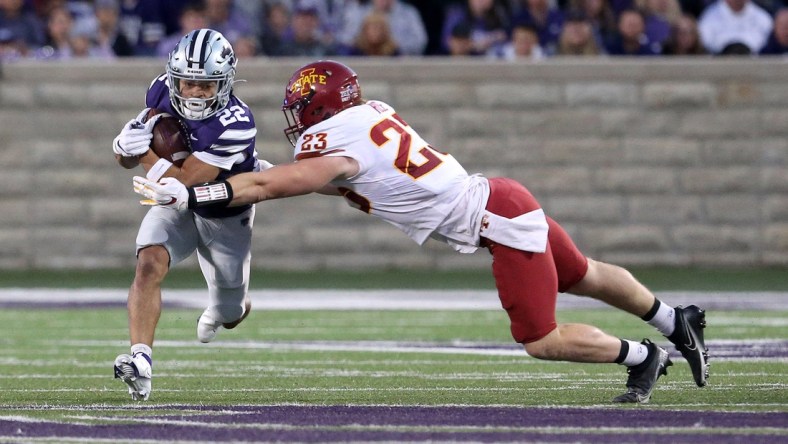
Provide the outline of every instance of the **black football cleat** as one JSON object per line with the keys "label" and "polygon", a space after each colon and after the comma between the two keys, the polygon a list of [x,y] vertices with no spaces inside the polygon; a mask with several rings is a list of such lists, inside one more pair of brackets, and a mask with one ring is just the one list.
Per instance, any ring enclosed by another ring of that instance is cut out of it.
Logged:
{"label": "black football cleat", "polygon": [[669,359],[668,352],[645,338],[641,343],[648,347],[648,355],[646,359],[643,363],[633,366],[628,367],[627,371],[629,375],[626,384],[627,392],[614,398],[612,402],[623,403],[639,403],[644,404],[649,402],[653,390],[657,381],[661,375],[667,375],[667,367],[671,366],[673,362]]}
{"label": "black football cleat", "polygon": [[675,309],[675,329],[673,333],[667,337],[676,347],[676,348],[687,361],[691,369],[696,385],[702,387],[706,385],[709,374],[708,351],[705,345],[703,330],[706,326],[705,311],[694,305],[690,305],[685,308],[678,306]]}

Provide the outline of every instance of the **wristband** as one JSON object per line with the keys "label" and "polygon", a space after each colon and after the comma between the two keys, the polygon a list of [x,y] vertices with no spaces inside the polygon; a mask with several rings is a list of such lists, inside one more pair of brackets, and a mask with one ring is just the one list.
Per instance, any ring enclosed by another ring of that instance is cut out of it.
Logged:
{"label": "wristband", "polygon": [[192,186],[188,188],[189,197],[188,204],[189,209],[210,207],[213,208],[223,208],[229,205],[233,198],[233,193],[231,185],[225,181],[214,181]]}
{"label": "wristband", "polygon": [[173,163],[161,157],[149,170],[146,174],[146,178],[152,181],[157,182],[166,172],[173,164]]}

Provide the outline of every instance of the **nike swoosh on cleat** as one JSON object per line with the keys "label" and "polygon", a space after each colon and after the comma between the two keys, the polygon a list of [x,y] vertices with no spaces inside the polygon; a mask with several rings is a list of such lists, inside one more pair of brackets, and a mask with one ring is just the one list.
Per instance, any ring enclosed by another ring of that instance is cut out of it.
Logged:
{"label": "nike swoosh on cleat", "polygon": [[166,203],[160,204],[163,206],[168,206],[173,204],[177,202],[177,199],[174,197],[172,197],[170,201]]}
{"label": "nike swoosh on cleat", "polygon": [[690,331],[688,325],[685,323],[683,326],[684,329],[689,342],[684,344],[689,350],[696,350],[695,339],[694,341],[694,336]]}

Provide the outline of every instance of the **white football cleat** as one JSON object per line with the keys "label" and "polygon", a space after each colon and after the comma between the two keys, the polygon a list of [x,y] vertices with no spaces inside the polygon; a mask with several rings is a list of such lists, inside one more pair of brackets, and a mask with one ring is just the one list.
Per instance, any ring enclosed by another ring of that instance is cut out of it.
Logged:
{"label": "white football cleat", "polygon": [[197,336],[199,341],[203,343],[209,343],[215,338],[219,329],[222,328],[222,322],[216,320],[211,317],[207,309],[200,317],[198,320],[197,329]]}
{"label": "white football cleat", "polygon": [[220,321],[215,318],[217,315],[211,306],[205,310],[198,320],[197,331],[198,340],[203,343],[208,343],[214,340],[219,330],[223,328],[226,329],[233,329],[243,321],[247,317],[251,310],[251,301],[247,298],[244,303],[244,309],[240,318],[232,322],[226,322]]}
{"label": "white football cleat", "polygon": [[128,387],[128,391],[134,401],[143,401],[147,400],[151,392],[152,366],[152,359],[143,352],[136,352],[133,357],[127,354],[122,354],[117,357],[114,364],[114,368],[115,378],[121,379]]}

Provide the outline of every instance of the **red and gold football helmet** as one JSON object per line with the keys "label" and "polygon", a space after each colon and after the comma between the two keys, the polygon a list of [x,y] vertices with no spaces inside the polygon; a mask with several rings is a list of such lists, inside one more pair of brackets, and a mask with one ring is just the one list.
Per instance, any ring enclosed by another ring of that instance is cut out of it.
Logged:
{"label": "red and gold football helmet", "polygon": [[343,110],[362,103],[361,92],[356,73],[346,65],[335,61],[327,60],[321,60],[306,65],[295,71],[288,83],[282,108],[288,125],[284,132],[293,147],[301,134],[308,128],[333,116]]}

